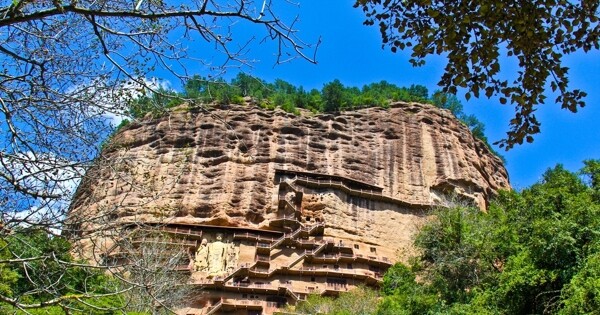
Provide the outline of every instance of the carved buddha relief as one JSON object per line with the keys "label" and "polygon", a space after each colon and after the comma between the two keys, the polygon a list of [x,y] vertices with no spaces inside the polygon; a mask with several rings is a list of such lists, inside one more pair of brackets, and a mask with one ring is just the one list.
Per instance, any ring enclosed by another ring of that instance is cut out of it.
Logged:
{"label": "carved buddha relief", "polygon": [[194,267],[195,271],[207,273],[208,277],[222,276],[236,269],[239,258],[239,248],[234,243],[224,242],[222,233],[219,233],[215,235],[214,241],[210,242],[205,238],[202,240],[201,244],[197,250],[195,256],[195,260]]}

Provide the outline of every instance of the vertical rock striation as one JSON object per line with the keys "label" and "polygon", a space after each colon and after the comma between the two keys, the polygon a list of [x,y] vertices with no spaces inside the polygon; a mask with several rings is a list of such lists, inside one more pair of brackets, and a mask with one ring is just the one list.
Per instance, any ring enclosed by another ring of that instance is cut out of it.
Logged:
{"label": "vertical rock striation", "polygon": [[[271,284],[295,277],[276,268],[285,265],[287,271],[311,266],[312,256],[288,250],[305,246],[315,255],[317,250],[323,253],[372,256],[375,260],[347,264],[352,269],[361,264],[370,271],[384,256],[387,265],[400,259],[410,251],[411,240],[418,227],[426,218],[426,209],[457,197],[483,208],[497,190],[509,188],[507,173],[500,159],[496,156],[448,111],[421,104],[394,103],[390,109],[368,108],[335,115],[296,116],[279,111],[266,111],[258,108],[238,106],[224,107],[205,112],[180,108],[163,117],[131,124],[115,135],[94,167],[89,170],[72,203],[71,217],[90,217],[105,213],[112,223],[145,222],[192,228],[205,232],[198,242],[214,241],[216,233],[224,233],[224,242],[235,243],[238,266],[257,264],[261,257],[269,260],[271,269],[281,271],[269,275]],[[205,262],[190,262],[193,273],[200,273],[199,279],[211,278],[200,269],[209,269]],[[270,237],[268,250],[262,255],[257,244]],[[92,230],[105,223],[89,222],[80,228]],[[295,297],[305,291],[295,288]],[[284,239],[277,244],[276,237]],[[290,301],[291,293],[284,296]],[[192,252],[200,252],[197,246]]]}

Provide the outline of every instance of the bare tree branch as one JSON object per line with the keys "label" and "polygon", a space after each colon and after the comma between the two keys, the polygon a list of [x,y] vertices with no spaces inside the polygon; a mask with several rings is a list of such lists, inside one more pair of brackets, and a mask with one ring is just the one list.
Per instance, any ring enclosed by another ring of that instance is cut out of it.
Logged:
{"label": "bare tree branch", "polygon": [[[122,242],[126,239],[114,228],[121,222],[110,222],[119,214],[136,207],[124,204],[127,197],[158,191],[115,165],[125,165],[117,153],[104,160],[99,157],[103,141],[115,130],[110,118],[128,116],[130,101],[149,93],[171,98],[162,85],[151,78],[160,68],[171,80],[186,81],[190,76],[187,69],[201,69],[203,75],[217,77],[231,67],[252,66],[253,60],[246,54],[254,44],[271,41],[279,45],[273,63],[282,63],[296,58],[315,63],[316,47],[302,41],[295,29],[297,17],[286,12],[286,2],[239,0],[170,1],[80,0],[47,1],[17,0],[0,3],[0,266],[19,275],[21,289],[10,293],[0,292],[0,305],[10,305],[13,310],[28,314],[34,308],[59,307],[66,313],[86,308],[113,309],[96,305],[93,300],[108,296],[143,296],[147,304],[162,311],[174,307],[170,299],[163,298],[168,282],[152,284],[149,279],[161,279],[147,261],[135,259],[134,252],[129,263],[115,268],[100,264],[99,253],[112,243]],[[121,202],[91,214],[89,209],[69,213],[71,198],[79,182],[90,166],[100,164],[102,172],[109,172],[129,189]],[[100,292],[85,282],[77,284],[76,289],[67,286],[72,272],[90,273],[86,277],[108,270],[121,285]],[[61,241],[66,237],[77,246],[72,252],[78,260],[69,258]],[[239,31],[247,26],[259,26],[251,35]],[[152,203],[160,194],[141,199],[140,204]],[[167,181],[160,190],[167,191],[174,185]],[[178,257],[178,253],[171,251],[169,255],[156,260]],[[59,248],[45,247],[45,243],[60,244]],[[203,103],[192,101],[202,112]],[[137,277],[124,276],[125,269]],[[216,121],[226,122],[219,117],[214,117]],[[96,242],[91,236],[101,236]]]}

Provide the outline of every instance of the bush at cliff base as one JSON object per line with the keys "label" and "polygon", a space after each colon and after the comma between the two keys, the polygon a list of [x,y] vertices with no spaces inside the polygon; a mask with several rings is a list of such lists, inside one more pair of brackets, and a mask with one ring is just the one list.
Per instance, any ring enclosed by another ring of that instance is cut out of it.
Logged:
{"label": "bush at cliff base", "polygon": [[413,259],[410,267],[397,264],[386,273],[382,292],[384,296],[377,314],[600,314],[600,161],[585,161],[585,167],[578,173],[569,172],[560,165],[547,171],[540,182],[520,192],[512,191],[502,192],[486,213],[466,207],[436,210],[434,219],[418,234],[415,244],[421,251],[420,256]]}
{"label": "bush at cliff base", "polygon": [[[50,235],[44,231],[34,228],[25,228],[14,231],[9,235],[0,240],[0,295],[17,300],[20,305],[40,305],[32,308],[23,308],[0,301],[0,314],[121,314],[126,308],[122,294],[111,294],[118,291],[119,285],[114,279],[97,269],[81,267],[65,268],[65,264],[72,263],[77,264],[70,255],[71,244],[63,237]],[[25,262],[11,262],[15,256],[19,258]],[[47,303],[57,299],[61,299],[61,303]],[[7,250],[9,242],[12,253]]]}

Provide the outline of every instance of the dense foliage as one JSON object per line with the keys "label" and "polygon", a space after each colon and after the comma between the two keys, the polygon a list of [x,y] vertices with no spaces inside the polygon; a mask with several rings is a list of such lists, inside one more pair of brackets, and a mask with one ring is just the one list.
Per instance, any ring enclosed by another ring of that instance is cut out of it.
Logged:
{"label": "dense foliage", "polygon": [[171,91],[163,90],[140,97],[130,104],[130,115],[135,118],[142,117],[149,112],[159,114],[166,109],[180,104],[184,99],[191,100],[204,104],[212,103],[221,104],[245,104],[245,97],[253,103],[265,108],[271,109],[280,108],[288,112],[298,114],[298,109],[306,109],[315,113],[322,112],[335,112],[373,106],[385,107],[389,106],[390,101],[399,101],[431,103],[427,88],[419,85],[413,85],[408,88],[402,87],[383,81],[366,85],[361,89],[354,87],[346,87],[338,80],[326,83],[321,90],[314,89],[307,91],[302,87],[297,87],[286,81],[278,79],[271,83],[240,72],[236,77],[229,82],[222,79],[218,80],[211,80],[207,78],[196,76],[186,82],[182,92],[178,93]]}
{"label": "dense foliage", "polygon": [[297,305],[288,307],[288,311],[294,314],[318,314],[341,315],[366,315],[373,314],[377,310],[378,298],[377,292],[364,286],[360,286],[352,290],[342,293],[336,298],[328,297],[317,295],[310,295],[305,301],[299,301]]}
{"label": "dense foliage", "polygon": [[121,295],[114,292],[119,292],[118,284],[100,270],[78,265],[72,258],[70,253],[71,245],[64,237],[52,236],[38,229],[20,229],[0,240],[0,294],[8,300],[0,300],[0,314],[7,314],[13,313],[20,314],[118,314],[124,307],[124,302]]}
{"label": "dense foliage", "polygon": [[[586,161],[585,166],[579,174],[571,173],[559,166],[546,172],[542,181],[520,192],[502,192],[486,214],[476,209],[461,207],[438,211],[434,220],[423,228],[415,241],[422,253],[410,268],[400,265],[393,266],[385,276],[383,293],[385,297],[380,307],[380,314],[596,314],[600,308],[600,200],[598,195],[599,161]],[[415,281],[415,275],[420,275],[421,282]]]}
{"label": "dense foliage", "polygon": [[[444,55],[448,62],[439,83],[445,92],[456,94],[458,88],[466,88],[465,98],[497,95],[501,104],[512,103],[515,107],[515,116],[510,121],[511,128],[506,139],[499,142],[501,146],[505,145],[509,148],[524,141],[533,142],[533,135],[540,132],[540,124],[535,114],[538,105],[545,103],[548,96],[546,90],[548,86],[556,93],[554,102],[574,113],[584,105],[585,92],[569,87],[568,67],[563,63],[563,57],[576,52],[600,49],[600,20],[598,15],[599,1],[555,1],[486,0],[482,1],[358,0],[354,4],[366,14],[365,25],[376,25],[381,33],[383,46],[389,46],[394,53],[399,49],[411,49],[411,63],[416,66],[424,65],[427,55]],[[512,62],[518,65],[520,71],[501,72],[501,68]]]}
{"label": "dense foliage", "polygon": [[173,314],[173,310],[186,302],[193,290],[193,286],[181,285],[187,282],[189,274],[173,271],[175,267],[186,263],[188,252],[181,247],[173,244],[169,236],[152,231],[136,231],[134,239],[119,239],[119,251],[127,253],[128,260],[110,267],[106,264],[92,265],[86,261],[78,261],[73,258],[72,241],[62,236],[52,235],[35,228],[20,228],[13,231],[0,241],[0,314],[101,314],[105,315],[114,314],[140,315],[145,314]]}

